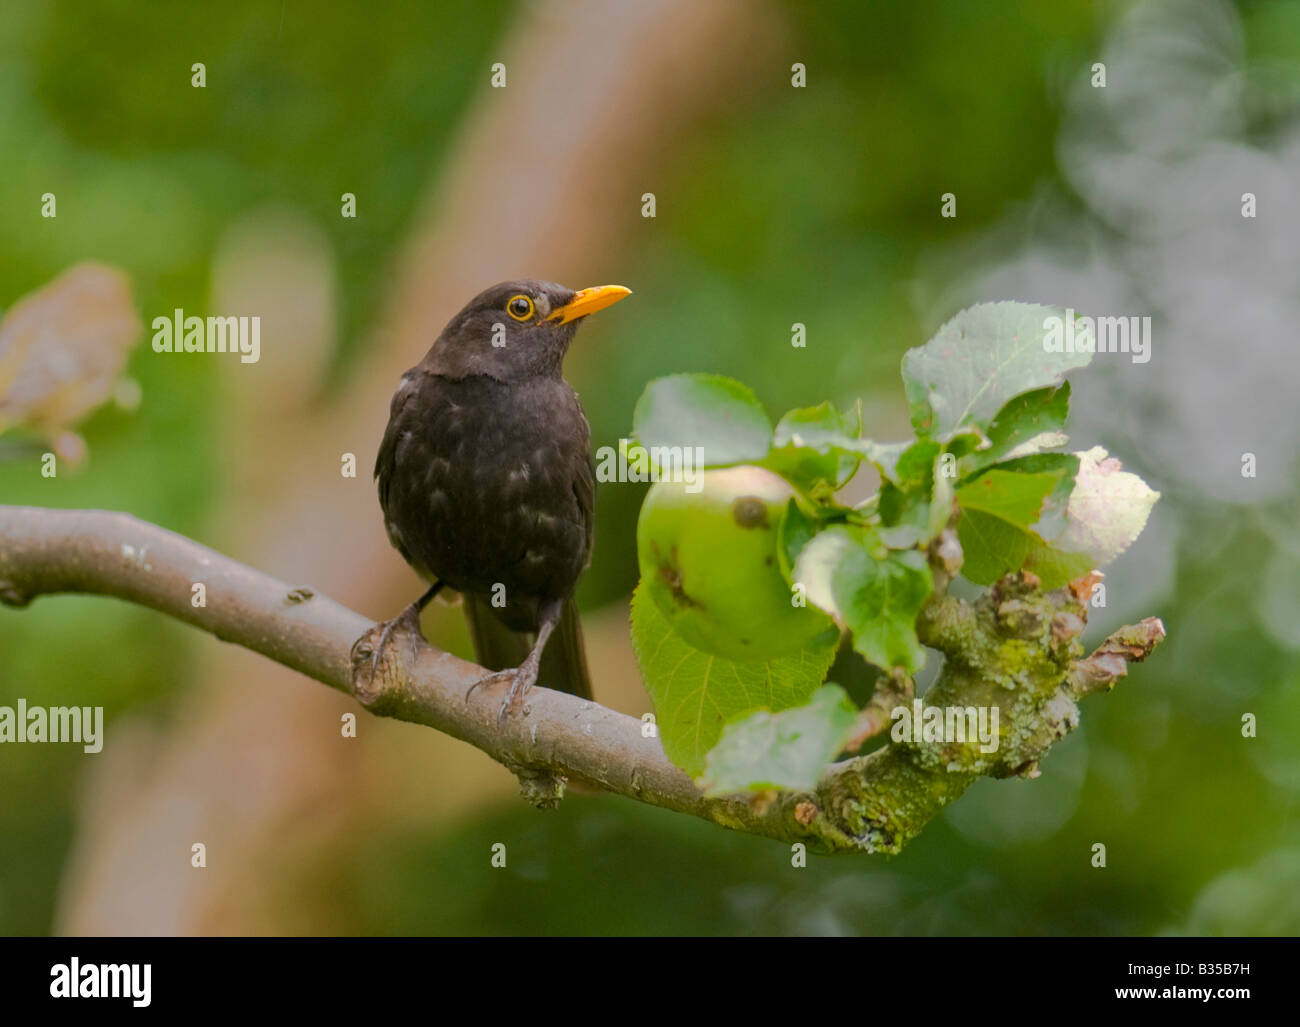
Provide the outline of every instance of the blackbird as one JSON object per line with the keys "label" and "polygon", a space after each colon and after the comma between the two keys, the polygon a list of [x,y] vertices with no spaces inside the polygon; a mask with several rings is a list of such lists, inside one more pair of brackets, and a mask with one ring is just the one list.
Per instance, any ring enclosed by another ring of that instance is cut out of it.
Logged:
{"label": "blackbird", "polygon": [[582,318],[625,297],[631,290],[611,285],[575,291],[549,281],[517,280],[494,285],[477,296],[451,319],[422,361],[404,374],[391,403],[390,417],[374,469],[389,541],[432,587],[383,628],[372,658],[372,673],[396,628],[419,632],[419,612],[443,586],[461,592],[479,662],[494,672],[470,687],[509,682],[499,718],[540,678],[544,685],[592,698],[573,590],[591,557],[595,479],[588,424],[575,392],[562,377],[562,362]]}

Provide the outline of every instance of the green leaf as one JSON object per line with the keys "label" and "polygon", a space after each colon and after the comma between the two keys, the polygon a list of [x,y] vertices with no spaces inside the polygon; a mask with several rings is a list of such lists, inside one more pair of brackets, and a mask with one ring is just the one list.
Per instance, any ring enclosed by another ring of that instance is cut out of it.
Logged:
{"label": "green leaf", "polygon": [[832,683],[818,689],[808,703],[779,712],[757,711],[727,723],[717,744],[707,755],[705,773],[700,783],[708,795],[716,795],[778,788],[796,790],[812,790],[829,762],[842,750],[852,734],[857,712],[844,690]]}
{"label": "green leaf", "polygon": [[987,436],[977,427],[973,425],[967,425],[957,430],[944,446],[945,452],[952,454],[955,458],[960,459],[983,448],[987,449],[991,444]]}
{"label": "green leaf", "polygon": [[1039,453],[1017,458],[997,465],[998,470],[1027,474],[1060,474],[1060,480],[1046,497],[1036,522],[1032,525],[1035,532],[1046,541],[1055,546],[1055,540],[1065,528],[1067,507],[1080,466],[1078,455],[1065,453]]}
{"label": "green leaf", "polygon": [[883,481],[898,481],[898,464],[904,454],[916,445],[915,441],[895,443],[877,443],[865,439],[860,442],[864,455],[878,470]]}
{"label": "green leaf", "polygon": [[964,554],[963,575],[977,584],[989,584],[1007,573],[1027,568],[1039,576],[1045,588],[1054,588],[1093,569],[1092,559],[1060,551],[1040,535],[1044,524],[1057,525],[1073,485],[1074,458],[1063,454],[1046,454],[994,467],[956,489],[956,498],[962,511],[957,530]]}
{"label": "green leaf", "polygon": [[943,462],[936,462],[933,469],[933,479],[925,541],[927,543],[941,533],[948,524],[954,511],[955,497],[954,480],[946,473]]}
{"label": "green leaf", "polygon": [[964,510],[958,523],[958,536],[965,555],[961,574],[976,584],[990,584],[1007,573],[1024,569],[1034,572],[1041,580],[1043,589],[1053,589],[1087,573],[1096,565],[1089,556],[1062,552],[1052,547],[1031,529],[1023,528],[979,510]]}
{"label": "green leaf", "polygon": [[927,491],[934,464],[942,449],[940,443],[927,439],[921,439],[912,443],[899,457],[892,480],[903,489],[925,487]]}
{"label": "green leaf", "polygon": [[[962,511],[958,533],[965,555],[962,574],[977,584],[988,584],[1008,572],[1025,568],[1040,576],[1043,588],[1055,588],[1111,561],[1139,536],[1158,497],[1138,476],[1126,471],[1100,447],[1077,454],[1039,453],[1000,464],[959,487],[958,498]],[[1025,516],[1044,480],[1058,475],[1060,480],[1043,495],[1040,509],[1032,522]]]}
{"label": "green leaf", "polygon": [[1043,388],[1014,397],[1006,403],[994,418],[988,429],[989,448],[970,453],[961,462],[962,475],[1012,459],[1063,446],[1069,441],[1063,430],[1067,418],[1071,384],[1066,382],[1058,387]]}
{"label": "green leaf", "polygon": [[1022,473],[994,467],[970,483],[963,485],[956,490],[957,501],[964,511],[978,510],[1022,528],[1029,528],[1037,521],[1047,497],[1060,483],[1065,474],[1064,470],[1036,473]]}
{"label": "green leaf", "polygon": [[703,374],[680,374],[654,380],[647,385],[634,410],[634,436],[639,443],[653,452],[658,447],[700,447],[703,455],[703,466],[713,467],[755,462],[766,456],[771,443],[772,426],[762,406],[747,385],[723,376]]}
{"label": "green leaf", "polygon": [[795,571],[796,580],[804,585],[809,600],[827,612],[852,632],[854,649],[877,666],[888,669],[898,666],[914,672],[924,664],[925,652],[916,635],[915,619],[934,588],[925,555],[915,550],[891,551],[883,549],[879,535],[860,526],[834,525],[822,531],[802,549]]}
{"label": "green leaf", "polygon": [[956,460],[944,455],[955,447],[960,452],[967,452],[982,437],[973,431],[960,433],[947,447],[932,439],[916,440],[897,456],[890,478],[883,482],[877,506],[885,532],[885,539],[890,548],[905,549],[927,544],[945,527],[952,514],[954,481],[944,468],[956,466]]}
{"label": "green leaf", "polygon": [[715,746],[727,721],[757,709],[777,711],[804,704],[822,683],[838,648],[838,635],[832,630],[820,641],[796,654],[767,661],[732,661],[697,650],[676,634],[642,586],[638,586],[632,601],[632,641],[646,686],[653,702],[664,752],[673,763],[695,776],[704,770],[706,754]]}
{"label": "green leaf", "polygon": [[832,492],[854,475],[862,458],[857,413],[841,413],[828,401],[815,407],[792,410],[782,417],[775,428],[771,451],[761,464],[810,491],[822,483]]}
{"label": "green leaf", "polygon": [[929,520],[928,501],[934,463],[943,447],[933,440],[923,439],[912,443],[899,454],[889,474],[882,483],[878,507],[882,522],[886,527],[911,529],[919,541]]}
{"label": "green leaf", "polygon": [[815,535],[818,523],[802,509],[798,500],[792,497],[787,503],[786,511],[778,528],[778,560],[781,571],[787,582],[793,582],[793,569],[801,550]]}
{"label": "green leaf", "polygon": [[924,346],[910,350],[903,358],[902,372],[916,434],[946,441],[968,424],[986,430],[1007,401],[1023,393],[1060,384],[1066,371],[1089,364],[1092,352],[1055,352],[1050,344],[1050,318],[1064,326],[1065,312],[1060,308],[1012,302],[978,304],[957,314]]}

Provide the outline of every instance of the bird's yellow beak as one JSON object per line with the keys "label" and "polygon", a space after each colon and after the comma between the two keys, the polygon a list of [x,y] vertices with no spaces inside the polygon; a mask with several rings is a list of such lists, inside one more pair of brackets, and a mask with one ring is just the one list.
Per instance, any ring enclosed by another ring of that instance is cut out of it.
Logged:
{"label": "bird's yellow beak", "polygon": [[563,324],[605,308],[629,295],[632,290],[619,285],[605,285],[597,287],[586,288],[577,292],[569,303],[553,311],[546,320]]}

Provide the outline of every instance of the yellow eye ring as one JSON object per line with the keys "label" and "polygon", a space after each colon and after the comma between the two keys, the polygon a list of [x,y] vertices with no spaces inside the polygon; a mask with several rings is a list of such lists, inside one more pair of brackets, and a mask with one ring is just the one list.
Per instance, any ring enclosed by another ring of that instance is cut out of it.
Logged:
{"label": "yellow eye ring", "polygon": [[506,305],[506,311],[512,319],[521,322],[527,321],[533,316],[535,308],[531,298],[523,294],[517,294],[512,296]]}

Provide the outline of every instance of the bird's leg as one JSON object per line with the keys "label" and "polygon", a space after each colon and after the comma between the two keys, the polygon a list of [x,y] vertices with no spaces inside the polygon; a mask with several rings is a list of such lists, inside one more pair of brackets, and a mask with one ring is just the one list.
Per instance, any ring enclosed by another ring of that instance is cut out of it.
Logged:
{"label": "bird's leg", "polygon": [[535,644],[525,659],[518,667],[489,674],[475,682],[466,693],[466,700],[477,687],[490,685],[509,680],[510,688],[498,714],[498,722],[503,721],[508,710],[535,684],[539,671],[541,657],[548,640],[561,617],[563,609],[563,601],[553,600],[542,609],[542,617]]}
{"label": "bird's leg", "polygon": [[379,636],[372,651],[370,672],[372,677],[376,673],[381,657],[395,632],[400,629],[411,635],[412,649],[413,656],[418,656],[418,639],[422,638],[419,623],[420,613],[442,588],[442,582],[437,582],[432,586],[418,599],[407,607],[396,617],[382,625]]}

